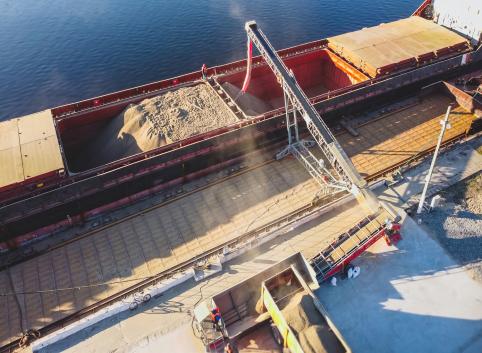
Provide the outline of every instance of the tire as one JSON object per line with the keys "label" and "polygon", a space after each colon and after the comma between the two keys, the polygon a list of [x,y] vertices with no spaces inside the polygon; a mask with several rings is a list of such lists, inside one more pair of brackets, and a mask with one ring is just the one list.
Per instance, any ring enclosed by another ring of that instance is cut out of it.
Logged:
{"label": "tire", "polygon": [[41,335],[39,331],[35,329],[32,329],[32,333],[34,336],[34,337],[38,339],[38,337],[39,339]]}
{"label": "tire", "polygon": [[143,297],[142,301],[145,303],[151,300],[152,297],[151,294],[145,294]]}
{"label": "tire", "polygon": [[137,309],[139,304],[138,303],[137,301],[132,301],[134,302],[130,303],[129,308],[131,310],[135,310]]}

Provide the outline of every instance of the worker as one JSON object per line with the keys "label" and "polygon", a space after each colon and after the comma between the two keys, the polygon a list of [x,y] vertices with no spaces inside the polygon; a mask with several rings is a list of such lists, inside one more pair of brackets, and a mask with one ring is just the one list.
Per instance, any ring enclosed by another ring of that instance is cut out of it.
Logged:
{"label": "worker", "polygon": [[359,266],[355,266],[353,269],[352,276],[353,279],[357,278],[360,274],[360,273],[361,270]]}
{"label": "worker", "polygon": [[222,321],[220,312],[218,307],[215,307],[211,312],[211,319],[213,324],[219,328],[222,329]]}
{"label": "worker", "polygon": [[385,240],[388,246],[389,245],[396,245],[401,239],[400,229],[401,227],[399,223],[393,222],[389,220],[386,220],[386,225],[384,230],[385,236]]}
{"label": "worker", "polygon": [[350,279],[354,279],[359,276],[361,270],[359,266],[354,266],[350,265],[350,266],[347,273],[347,278]]}
{"label": "worker", "polygon": [[207,68],[206,64],[203,64],[201,70],[201,72],[203,80],[207,80]]}

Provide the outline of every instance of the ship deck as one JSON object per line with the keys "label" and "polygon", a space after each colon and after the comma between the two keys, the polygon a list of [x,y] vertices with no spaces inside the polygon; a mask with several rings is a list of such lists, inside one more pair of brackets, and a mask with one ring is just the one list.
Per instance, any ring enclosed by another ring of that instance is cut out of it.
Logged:
{"label": "ship deck", "polygon": [[[316,182],[292,159],[287,159],[279,163],[271,163],[243,174],[239,175],[116,224],[89,236],[77,240],[13,267],[1,273],[3,287],[0,292],[29,292],[33,294],[18,295],[25,327],[41,327],[94,303],[141,280],[182,263],[250,230],[274,220],[310,202],[317,191]],[[1,298],[0,343],[4,344],[20,333],[19,311],[13,296]],[[89,288],[72,289],[58,292],[34,293],[53,288],[70,288],[83,286],[94,286]],[[10,283],[8,276],[16,279]],[[111,284],[98,285],[106,282]]]}
{"label": "ship deck", "polygon": [[[316,183],[295,159],[285,159],[279,162],[271,162],[254,169],[242,172],[206,187],[133,215],[92,233],[75,239],[0,272],[0,293],[23,293],[0,297],[0,344],[3,345],[18,337],[22,329],[39,328],[76,312],[142,280],[181,263],[281,217],[311,202],[318,188]],[[340,142],[359,170],[367,178],[409,160],[434,147],[439,133],[439,121],[450,99],[437,95],[430,95],[413,106],[385,115],[358,128],[360,135],[355,137],[345,133],[338,136]],[[309,234],[314,256],[320,250],[321,243],[330,242],[344,229],[339,229],[335,232],[312,228]],[[453,114],[452,127],[445,136],[445,141],[463,135],[472,118],[471,114]],[[50,291],[55,288],[65,288],[59,291]]]}
{"label": "ship deck", "polygon": [[[380,122],[370,122],[358,128],[359,136],[355,137],[346,132],[336,137],[359,172],[364,178],[378,175],[390,167],[407,162],[435,146],[440,130],[440,122],[443,118],[451,99],[447,96],[442,94],[432,94],[411,105],[380,117]],[[443,141],[448,141],[466,132],[475,116],[458,105],[453,109],[449,119],[452,128],[446,130]]]}

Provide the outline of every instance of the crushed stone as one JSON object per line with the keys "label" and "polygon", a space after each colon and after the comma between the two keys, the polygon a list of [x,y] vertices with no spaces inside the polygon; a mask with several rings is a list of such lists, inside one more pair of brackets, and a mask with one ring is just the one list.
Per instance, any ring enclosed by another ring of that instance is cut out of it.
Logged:
{"label": "crushed stone", "polygon": [[482,172],[481,172],[448,188],[440,193],[443,202],[429,213],[423,214],[422,218],[423,224],[453,258],[462,265],[466,265],[470,270],[472,277],[477,280],[482,282]]}

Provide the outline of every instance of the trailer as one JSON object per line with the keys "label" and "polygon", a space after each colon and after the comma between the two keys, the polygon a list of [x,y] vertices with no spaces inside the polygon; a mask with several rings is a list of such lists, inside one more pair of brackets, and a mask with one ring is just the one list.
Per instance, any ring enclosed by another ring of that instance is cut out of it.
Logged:
{"label": "trailer", "polygon": [[[328,353],[351,352],[348,345],[313,292],[319,287],[314,270],[300,252],[291,256],[248,279],[218,294],[194,309],[194,326],[198,335],[202,339],[206,352],[224,352],[227,346],[235,352],[281,352],[305,353],[318,352],[320,346]],[[300,319],[306,324],[302,331],[293,312],[299,309],[305,310],[306,316]]]}

